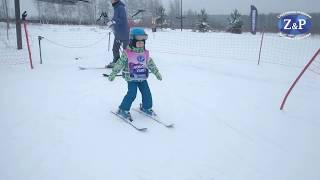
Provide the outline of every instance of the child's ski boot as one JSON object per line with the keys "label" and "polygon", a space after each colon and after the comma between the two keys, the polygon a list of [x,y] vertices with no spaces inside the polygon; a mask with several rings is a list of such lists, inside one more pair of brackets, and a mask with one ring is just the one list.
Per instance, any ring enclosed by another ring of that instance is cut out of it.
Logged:
{"label": "child's ski boot", "polygon": [[150,116],[157,116],[155,112],[150,108],[151,109],[144,109],[142,106],[142,104],[140,104],[140,109],[139,107],[140,111],[141,111],[146,114]]}
{"label": "child's ski boot", "polygon": [[114,67],[115,63],[113,62],[111,62],[107,65],[105,65],[105,68],[111,68],[112,69]]}
{"label": "child's ski boot", "polygon": [[127,119],[132,122],[133,121],[131,116],[130,112],[125,110],[119,109],[118,108],[117,114],[118,114],[122,117],[126,119]]}

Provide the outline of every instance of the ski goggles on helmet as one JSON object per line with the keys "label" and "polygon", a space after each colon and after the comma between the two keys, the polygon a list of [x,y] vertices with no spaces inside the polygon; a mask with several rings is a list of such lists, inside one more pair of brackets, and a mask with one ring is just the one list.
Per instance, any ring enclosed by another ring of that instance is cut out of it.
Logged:
{"label": "ski goggles on helmet", "polygon": [[146,34],[144,35],[134,35],[133,39],[137,40],[138,41],[147,40],[148,39],[148,35]]}

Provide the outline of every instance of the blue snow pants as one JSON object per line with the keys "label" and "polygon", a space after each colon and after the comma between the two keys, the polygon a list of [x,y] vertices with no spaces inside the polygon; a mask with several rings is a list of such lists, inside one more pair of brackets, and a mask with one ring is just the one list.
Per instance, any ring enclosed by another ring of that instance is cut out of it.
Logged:
{"label": "blue snow pants", "polygon": [[132,104],[136,97],[137,93],[137,91],[138,87],[140,91],[142,96],[142,107],[145,109],[151,109],[152,107],[152,97],[148,83],[145,79],[144,81],[128,81],[128,89],[127,93],[123,99],[121,104],[119,107],[120,109],[128,111],[130,110]]}

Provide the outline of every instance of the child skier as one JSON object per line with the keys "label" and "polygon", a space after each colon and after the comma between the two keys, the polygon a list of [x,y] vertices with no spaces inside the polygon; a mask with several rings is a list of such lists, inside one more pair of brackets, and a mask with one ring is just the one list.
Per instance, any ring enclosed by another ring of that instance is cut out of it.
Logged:
{"label": "child skier", "polygon": [[118,73],[122,70],[122,77],[127,81],[128,85],[128,90],[121,103],[117,112],[121,116],[132,121],[130,113],[130,109],[132,104],[136,97],[138,87],[140,91],[142,96],[142,104],[140,104],[140,110],[149,115],[154,115],[152,108],[152,97],[147,80],[149,72],[149,70],[155,75],[158,80],[162,80],[162,77],[158,69],[153,60],[149,55],[149,51],[145,49],[145,44],[148,36],[145,32],[144,29],[135,27],[130,30],[129,37],[129,46],[123,51],[122,56],[118,60],[113,68],[111,73],[108,78],[111,81],[113,81]]}

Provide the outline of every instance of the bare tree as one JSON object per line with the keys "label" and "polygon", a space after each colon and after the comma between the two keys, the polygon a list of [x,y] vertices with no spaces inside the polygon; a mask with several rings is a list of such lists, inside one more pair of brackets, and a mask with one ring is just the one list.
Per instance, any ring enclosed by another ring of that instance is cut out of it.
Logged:
{"label": "bare tree", "polygon": [[60,20],[61,18],[61,23],[66,23],[70,22],[69,23],[73,22],[73,15],[76,9],[75,6],[71,5],[64,5],[60,4],[58,9],[60,17],[59,15]]}
{"label": "bare tree", "polygon": [[152,16],[156,16],[157,14],[157,8],[161,6],[163,6],[162,1],[160,0],[150,0],[147,6],[148,11],[151,12]]}
{"label": "bare tree", "polygon": [[44,23],[42,22],[41,9],[41,2],[36,0],[35,0],[38,12],[38,16],[40,23]]}
{"label": "bare tree", "polygon": [[4,0],[2,0],[2,2],[0,4],[0,18],[3,18],[5,16],[4,13],[5,11]]}
{"label": "bare tree", "polygon": [[173,26],[173,24],[178,24],[178,19],[176,18],[180,16],[180,1],[178,0],[172,0],[174,1],[170,1],[169,5],[168,18],[170,22],[171,26]]}
{"label": "bare tree", "polygon": [[8,7],[7,0],[3,0],[4,12],[5,12],[4,16],[6,17],[7,31],[7,40],[9,40],[9,27],[10,29],[9,22],[9,16]]}
{"label": "bare tree", "polygon": [[175,1],[170,1],[169,6],[169,11],[168,15],[169,17],[173,17],[175,18],[180,15],[180,4],[179,0],[173,0]]}
{"label": "bare tree", "polygon": [[190,9],[188,9],[188,11],[186,13],[185,18],[186,16],[184,23],[185,23],[185,27],[194,28],[192,29],[196,30],[196,24],[198,21],[198,14],[197,12]]}
{"label": "bare tree", "polygon": [[160,26],[161,30],[162,29],[164,25],[167,25],[166,20],[166,16],[167,16],[165,12],[165,8],[162,6],[160,6],[156,8],[156,18],[155,20],[156,26]]}
{"label": "bare tree", "polygon": [[111,6],[110,1],[104,0],[98,0],[97,13],[97,15],[101,15],[103,13],[107,13],[107,15],[110,15],[110,12],[109,14]]}
{"label": "bare tree", "polygon": [[205,9],[201,9],[199,16],[200,22],[207,22],[208,15]]}
{"label": "bare tree", "polygon": [[79,16],[80,16],[83,22],[83,23],[88,24],[89,24],[96,20],[95,19],[94,12],[91,4],[87,3],[78,3],[79,9],[80,13],[79,11]]}
{"label": "bare tree", "polygon": [[124,1],[126,5],[128,13],[128,15],[133,14],[139,9],[141,9],[142,2],[141,4],[140,0],[126,0]]}

